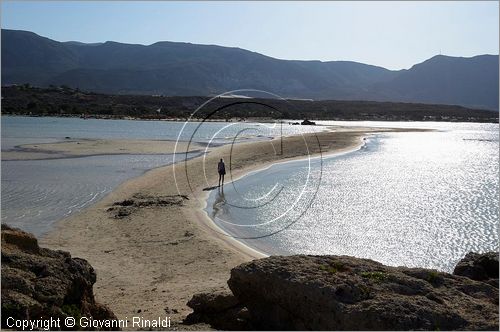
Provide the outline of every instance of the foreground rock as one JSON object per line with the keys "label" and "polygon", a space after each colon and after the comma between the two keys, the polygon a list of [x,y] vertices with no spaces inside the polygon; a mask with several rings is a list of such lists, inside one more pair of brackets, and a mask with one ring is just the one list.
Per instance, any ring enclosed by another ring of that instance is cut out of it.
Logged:
{"label": "foreground rock", "polygon": [[[247,317],[233,316],[233,322],[239,318],[239,328],[294,330],[453,330],[498,330],[498,284],[477,281],[466,277],[420,268],[389,267],[374,261],[345,256],[301,256],[273,256],[243,264],[233,269],[228,284],[234,295],[234,299],[230,299],[228,294],[224,303],[231,303],[230,310],[225,310],[220,300],[214,301],[208,296],[198,297],[196,306],[191,300],[190,306],[195,310],[191,317],[202,319],[210,323],[214,305],[218,314],[247,309]],[[226,326],[217,327],[230,329],[231,315],[226,315]]]}
{"label": "foreground rock", "polygon": [[[60,328],[64,330],[71,329],[71,326],[65,326],[63,322],[66,317],[71,316],[78,321],[80,317],[92,317],[99,320],[116,320],[114,314],[106,307],[95,302],[93,291],[93,285],[96,280],[96,273],[90,264],[85,260],[71,257],[69,253],[61,251],[55,251],[39,247],[37,240],[33,235],[7,226],[2,224],[1,229],[2,250],[1,283],[2,328],[7,328],[7,320],[10,316],[15,319],[55,319],[60,318],[61,322]],[[80,328],[77,324],[74,329]]]}
{"label": "foreground rock", "polygon": [[248,330],[253,329],[251,323],[251,318],[246,308],[242,305],[238,301],[230,291],[220,291],[213,293],[203,293],[194,295],[187,305],[195,311],[188,316],[184,322],[186,324],[193,324],[203,322],[210,324],[214,328],[220,330]]}
{"label": "foreground rock", "polygon": [[498,287],[499,277],[499,257],[498,253],[490,252],[482,254],[479,254],[471,252],[466,255],[457,265],[454,270],[453,274],[467,277],[476,280],[487,282],[494,286]]}

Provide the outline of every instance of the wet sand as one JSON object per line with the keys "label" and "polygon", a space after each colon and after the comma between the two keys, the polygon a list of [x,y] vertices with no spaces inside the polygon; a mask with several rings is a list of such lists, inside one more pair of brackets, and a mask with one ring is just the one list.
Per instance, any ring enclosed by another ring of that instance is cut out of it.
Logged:
{"label": "wet sand", "polygon": [[[155,140],[139,140],[117,139],[69,139],[54,143],[27,144],[19,146],[14,151],[2,151],[2,160],[14,160],[53,159],[62,158],[81,157],[97,155],[126,154],[168,154],[173,153],[176,143],[175,141]],[[191,143],[188,151],[196,151],[204,148],[204,145],[196,143]],[[187,142],[177,142],[177,150],[185,152],[188,144]]]}
{"label": "wet sand", "polygon": [[[79,213],[57,223],[56,228],[40,241],[42,246],[69,251],[73,256],[87,259],[97,271],[97,282],[94,288],[98,301],[109,306],[119,318],[130,317],[139,315],[151,319],[161,316],[170,316],[173,325],[178,325],[190,311],[186,304],[193,294],[227,288],[226,282],[232,267],[263,255],[226,236],[220,235],[212,230],[213,224],[204,210],[208,193],[202,189],[217,184],[216,166],[219,159],[225,158],[227,171],[226,182],[230,178],[228,161],[231,157],[231,171],[234,179],[250,171],[266,167],[276,162],[301,158],[311,155],[339,153],[354,149],[362,145],[363,137],[373,132],[404,130],[365,128],[344,128],[339,130],[282,138],[283,154],[281,154],[281,140],[243,143],[209,149],[207,154],[181,163],[152,170],[140,177],[128,181],[120,186],[101,201]],[[125,200],[149,202],[137,208],[112,205]],[[129,214],[119,218],[114,218],[122,208]],[[167,203],[157,205],[158,199]],[[185,195],[186,199],[176,195]]]}

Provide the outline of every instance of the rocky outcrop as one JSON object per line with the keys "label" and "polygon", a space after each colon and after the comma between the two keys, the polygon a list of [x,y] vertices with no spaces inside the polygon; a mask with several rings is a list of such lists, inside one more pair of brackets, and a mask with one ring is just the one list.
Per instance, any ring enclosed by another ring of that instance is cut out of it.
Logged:
{"label": "rocky outcrop", "polygon": [[[389,267],[375,261],[345,256],[273,256],[243,264],[233,269],[228,284],[235,298],[231,300],[232,308],[247,308],[247,317],[240,317],[240,328],[292,330],[476,330],[498,330],[498,286],[466,277],[422,268]],[[205,295],[189,302],[204,302],[190,305],[195,310],[194,315],[203,312],[198,318],[210,323],[210,311],[206,309],[214,305],[212,297]],[[224,306],[218,306],[218,314],[225,313]],[[232,319],[228,314],[226,320]]]}
{"label": "rocky outcrop", "polygon": [[248,311],[235,297],[230,291],[219,291],[211,293],[202,293],[194,295],[187,305],[195,311],[187,316],[184,323],[188,325],[203,322],[210,324],[214,328],[220,330],[247,330],[252,329],[251,321]]}
{"label": "rocky outcrop", "polygon": [[131,198],[122,201],[116,202],[106,210],[111,213],[112,218],[117,219],[122,219],[136,212],[138,209],[151,207],[166,206],[178,205],[179,206],[183,205],[184,201],[190,199],[185,195],[169,195],[153,196],[141,194],[134,194]]}
{"label": "rocky outcrop", "polygon": [[316,123],[307,119],[306,119],[300,123],[302,124],[300,125],[316,125]]}
{"label": "rocky outcrop", "polygon": [[[69,316],[74,317],[78,323],[79,317],[92,317],[99,320],[116,320],[115,315],[106,307],[95,302],[93,291],[93,285],[96,280],[96,273],[90,264],[84,259],[72,258],[69,253],[40,248],[36,238],[31,234],[2,224],[1,229],[2,248],[1,285],[2,328],[7,328],[7,320],[10,316],[15,319],[55,319],[60,318],[61,323],[60,328],[64,330],[73,329],[69,326],[64,326],[64,319]],[[74,329],[79,329],[78,324]]]}
{"label": "rocky outcrop", "polygon": [[481,254],[470,252],[456,265],[453,274],[467,277],[475,280],[487,282],[492,285],[498,287],[499,279],[499,253],[491,252]]}

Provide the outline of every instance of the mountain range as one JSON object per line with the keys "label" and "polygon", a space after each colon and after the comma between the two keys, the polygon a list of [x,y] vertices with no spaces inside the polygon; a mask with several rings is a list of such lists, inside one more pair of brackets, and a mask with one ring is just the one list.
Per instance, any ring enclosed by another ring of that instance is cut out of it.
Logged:
{"label": "mountain range", "polygon": [[27,31],[2,29],[1,39],[2,73],[2,85],[29,83],[36,86],[63,85],[88,91],[112,94],[128,94],[180,96],[208,96],[239,89],[255,89],[267,91],[288,98],[303,98],[319,100],[360,100],[452,104],[498,111],[499,89],[499,68],[498,55],[481,55],[468,58],[437,55],[408,69],[396,71],[351,61],[305,61],[276,59],[261,54],[238,48],[175,42],[158,42],[150,45],[128,44],[109,41],[102,43],[58,42]]}

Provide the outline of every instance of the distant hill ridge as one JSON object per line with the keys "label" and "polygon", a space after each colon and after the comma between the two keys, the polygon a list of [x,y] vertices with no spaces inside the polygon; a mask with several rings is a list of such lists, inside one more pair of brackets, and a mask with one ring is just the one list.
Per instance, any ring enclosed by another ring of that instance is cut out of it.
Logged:
{"label": "distant hill ridge", "polygon": [[194,96],[209,96],[232,90],[249,88],[264,90],[289,98],[389,101],[446,104],[452,104],[498,111],[499,78],[498,55],[482,55],[469,58],[453,57],[438,55],[407,70],[393,71],[380,67],[349,61],[313,61],[281,60],[238,48],[163,41],[149,45],[127,44],[109,41],[102,43],[58,42],[27,31],[10,30],[2,29],[2,85],[26,83],[39,86],[63,85],[101,93]]}

